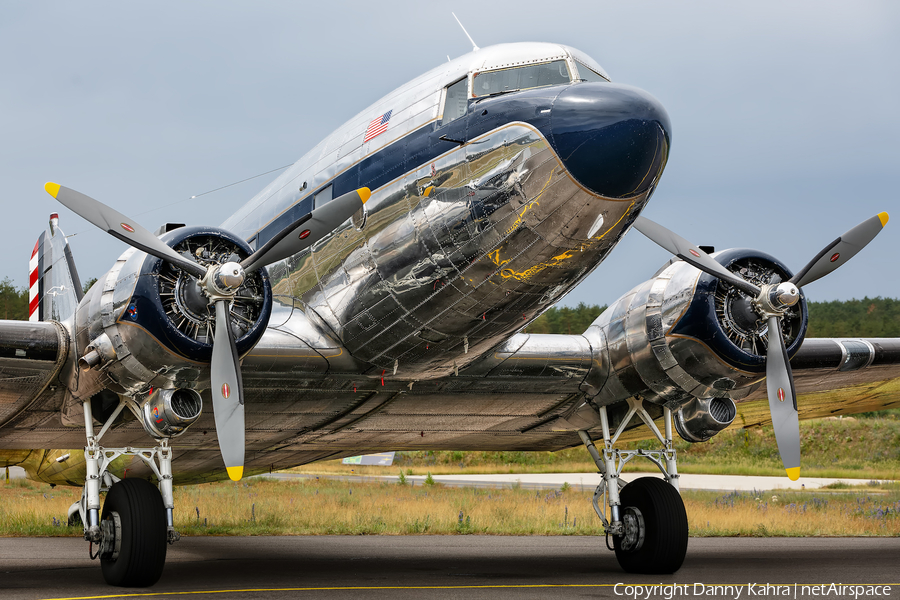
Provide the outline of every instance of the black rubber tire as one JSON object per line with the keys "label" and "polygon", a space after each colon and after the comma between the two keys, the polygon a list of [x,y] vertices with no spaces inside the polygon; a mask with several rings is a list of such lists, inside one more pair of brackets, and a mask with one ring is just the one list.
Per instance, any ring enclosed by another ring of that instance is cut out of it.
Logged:
{"label": "black rubber tire", "polygon": [[165,509],[159,490],[148,481],[141,479],[123,479],[113,485],[107,494],[100,520],[111,518],[111,512],[117,512],[121,521],[121,543],[119,555],[115,560],[101,559],[101,567],[104,579],[110,585],[129,587],[149,587],[160,579],[165,562],[167,547],[167,522]]}
{"label": "black rubber tire", "polygon": [[684,504],[678,491],[663,480],[650,477],[643,477],[630,482],[621,490],[620,499],[622,510],[628,507],[634,507],[641,511],[645,526],[645,538],[641,548],[630,551],[621,550],[622,537],[614,537],[614,546],[617,559],[620,565],[626,572],[642,574],[672,574],[682,566],[686,554],[688,542],[688,523]]}

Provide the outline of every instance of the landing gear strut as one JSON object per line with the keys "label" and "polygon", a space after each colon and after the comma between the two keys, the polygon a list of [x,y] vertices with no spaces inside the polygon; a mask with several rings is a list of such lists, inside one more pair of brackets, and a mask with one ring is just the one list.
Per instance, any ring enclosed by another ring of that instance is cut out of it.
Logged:
{"label": "landing gear strut", "polygon": [[[84,539],[91,542],[91,559],[100,558],[104,579],[111,585],[130,587],[144,587],[152,585],[159,580],[165,563],[166,547],[181,538],[174,528],[173,519],[174,503],[172,473],[172,451],[166,438],[157,440],[159,445],[153,448],[105,448],[100,446],[100,440],[127,404],[123,399],[95,437],[90,402],[84,402],[84,410],[87,444],[85,448],[86,478],[81,500],[69,508],[70,523],[78,516],[84,525]],[[159,482],[159,488],[144,479],[120,479],[107,470],[111,462],[122,455],[137,456],[149,466]],[[108,492],[100,513],[100,492]]]}
{"label": "landing gear strut", "polygon": [[[608,535],[612,535],[617,561],[626,572],[648,574],[672,574],[681,567],[686,554],[688,539],[688,527],[685,509],[678,490],[678,477],[675,452],[672,441],[672,414],[669,408],[664,409],[665,436],[661,433],[643,406],[642,399],[628,399],[629,409],[615,433],[611,436],[606,406],[599,408],[604,445],[602,451],[598,451],[587,432],[579,431],[579,435],[602,475],[602,480],[594,492],[593,505]],[[663,446],[660,450],[636,450],[626,451],[614,448],[614,444],[635,415],[642,419]],[[618,478],[624,465],[637,456],[646,458],[655,464],[663,474],[665,481],[649,477],[639,478],[626,485]],[[609,506],[609,518],[605,511]]]}

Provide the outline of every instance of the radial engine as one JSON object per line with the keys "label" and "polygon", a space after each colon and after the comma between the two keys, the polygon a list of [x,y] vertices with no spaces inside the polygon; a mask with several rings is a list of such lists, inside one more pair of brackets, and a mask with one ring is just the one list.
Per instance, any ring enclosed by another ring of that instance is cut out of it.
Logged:
{"label": "radial engine", "polygon": [[[590,327],[585,334],[592,346],[593,366],[584,383],[588,405],[605,406],[635,395],[658,407],[667,406],[673,410],[675,429],[688,442],[706,441],[732,423],[736,415],[735,400],[747,396],[762,382],[766,372],[766,353],[769,341],[768,323],[753,306],[754,299],[731,284],[700,271],[682,260],[673,259],[651,279],[641,284],[612,304]],[[730,249],[713,254],[716,261],[742,278],[759,286],[787,281],[792,275],[784,264],[768,254],[748,249]],[[801,295],[799,302],[787,308],[780,322],[788,356],[792,356],[800,347],[807,329],[808,315],[805,298]],[[591,410],[585,405],[566,420],[585,418]]]}
{"label": "radial engine", "polygon": [[[102,388],[137,399],[144,398],[140,417],[150,433],[172,435],[181,431],[200,414],[200,397],[195,390],[209,388],[209,369],[217,314],[197,279],[170,263],[132,248],[121,256],[110,271],[91,287],[76,312],[74,344],[79,367],[72,377],[78,381],[70,388],[77,397],[90,396]],[[265,269],[247,274],[228,306],[229,323],[239,357],[249,352],[263,334],[272,308],[272,292]],[[164,234],[160,239],[177,252],[203,266],[237,262],[252,253],[246,243],[227,231],[208,227],[179,227]]]}

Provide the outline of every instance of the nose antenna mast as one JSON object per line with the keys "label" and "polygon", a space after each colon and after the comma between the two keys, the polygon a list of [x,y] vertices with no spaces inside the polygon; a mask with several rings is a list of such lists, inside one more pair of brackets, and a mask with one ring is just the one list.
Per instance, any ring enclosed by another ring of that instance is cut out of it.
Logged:
{"label": "nose antenna mast", "polygon": [[457,21],[457,22],[473,46],[473,51],[478,51],[479,48],[472,38],[468,33],[458,18],[452,11],[451,13]]}

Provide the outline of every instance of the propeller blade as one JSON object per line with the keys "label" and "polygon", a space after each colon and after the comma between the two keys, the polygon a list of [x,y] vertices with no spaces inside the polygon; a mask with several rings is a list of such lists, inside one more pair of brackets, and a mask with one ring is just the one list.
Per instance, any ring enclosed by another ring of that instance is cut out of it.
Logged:
{"label": "propeller blade", "polygon": [[245,452],[245,423],[241,373],[236,346],[229,319],[228,298],[215,301],[216,318],[211,365],[211,390],[216,429],[221,454],[231,481],[237,481],[242,478]]}
{"label": "propeller blade", "polygon": [[766,365],[766,381],[770,413],[780,455],[788,476],[791,480],[796,481],[800,473],[800,444],[799,421],[793,378],[778,316],[771,316],[768,320],[768,347]]}
{"label": "propeller blade", "polygon": [[199,278],[206,274],[206,268],[180,255],[150,232],[126,216],[98,201],[79,192],[52,182],[47,182],[44,189],[62,204],[86,220],[129,245],[173,264],[185,271]]}
{"label": "propeller blade", "polygon": [[760,288],[729,271],[696,246],[668,229],[642,216],[638,216],[634,223],[634,227],[653,242],[702,271],[720,279],[728,282],[755,298],[760,294]]}
{"label": "propeller blade", "polygon": [[888,213],[882,212],[858,225],[845,233],[825,248],[793,277],[790,281],[800,288],[827,275],[848,261],[873,240],[886,224],[889,218]]}
{"label": "propeller blade", "polygon": [[[369,188],[360,188],[336,198],[309,213],[284,229],[260,248],[240,263],[245,271],[249,272],[291,256],[307,248],[332,231],[361,208],[371,195]],[[299,230],[299,235],[291,235]]]}

